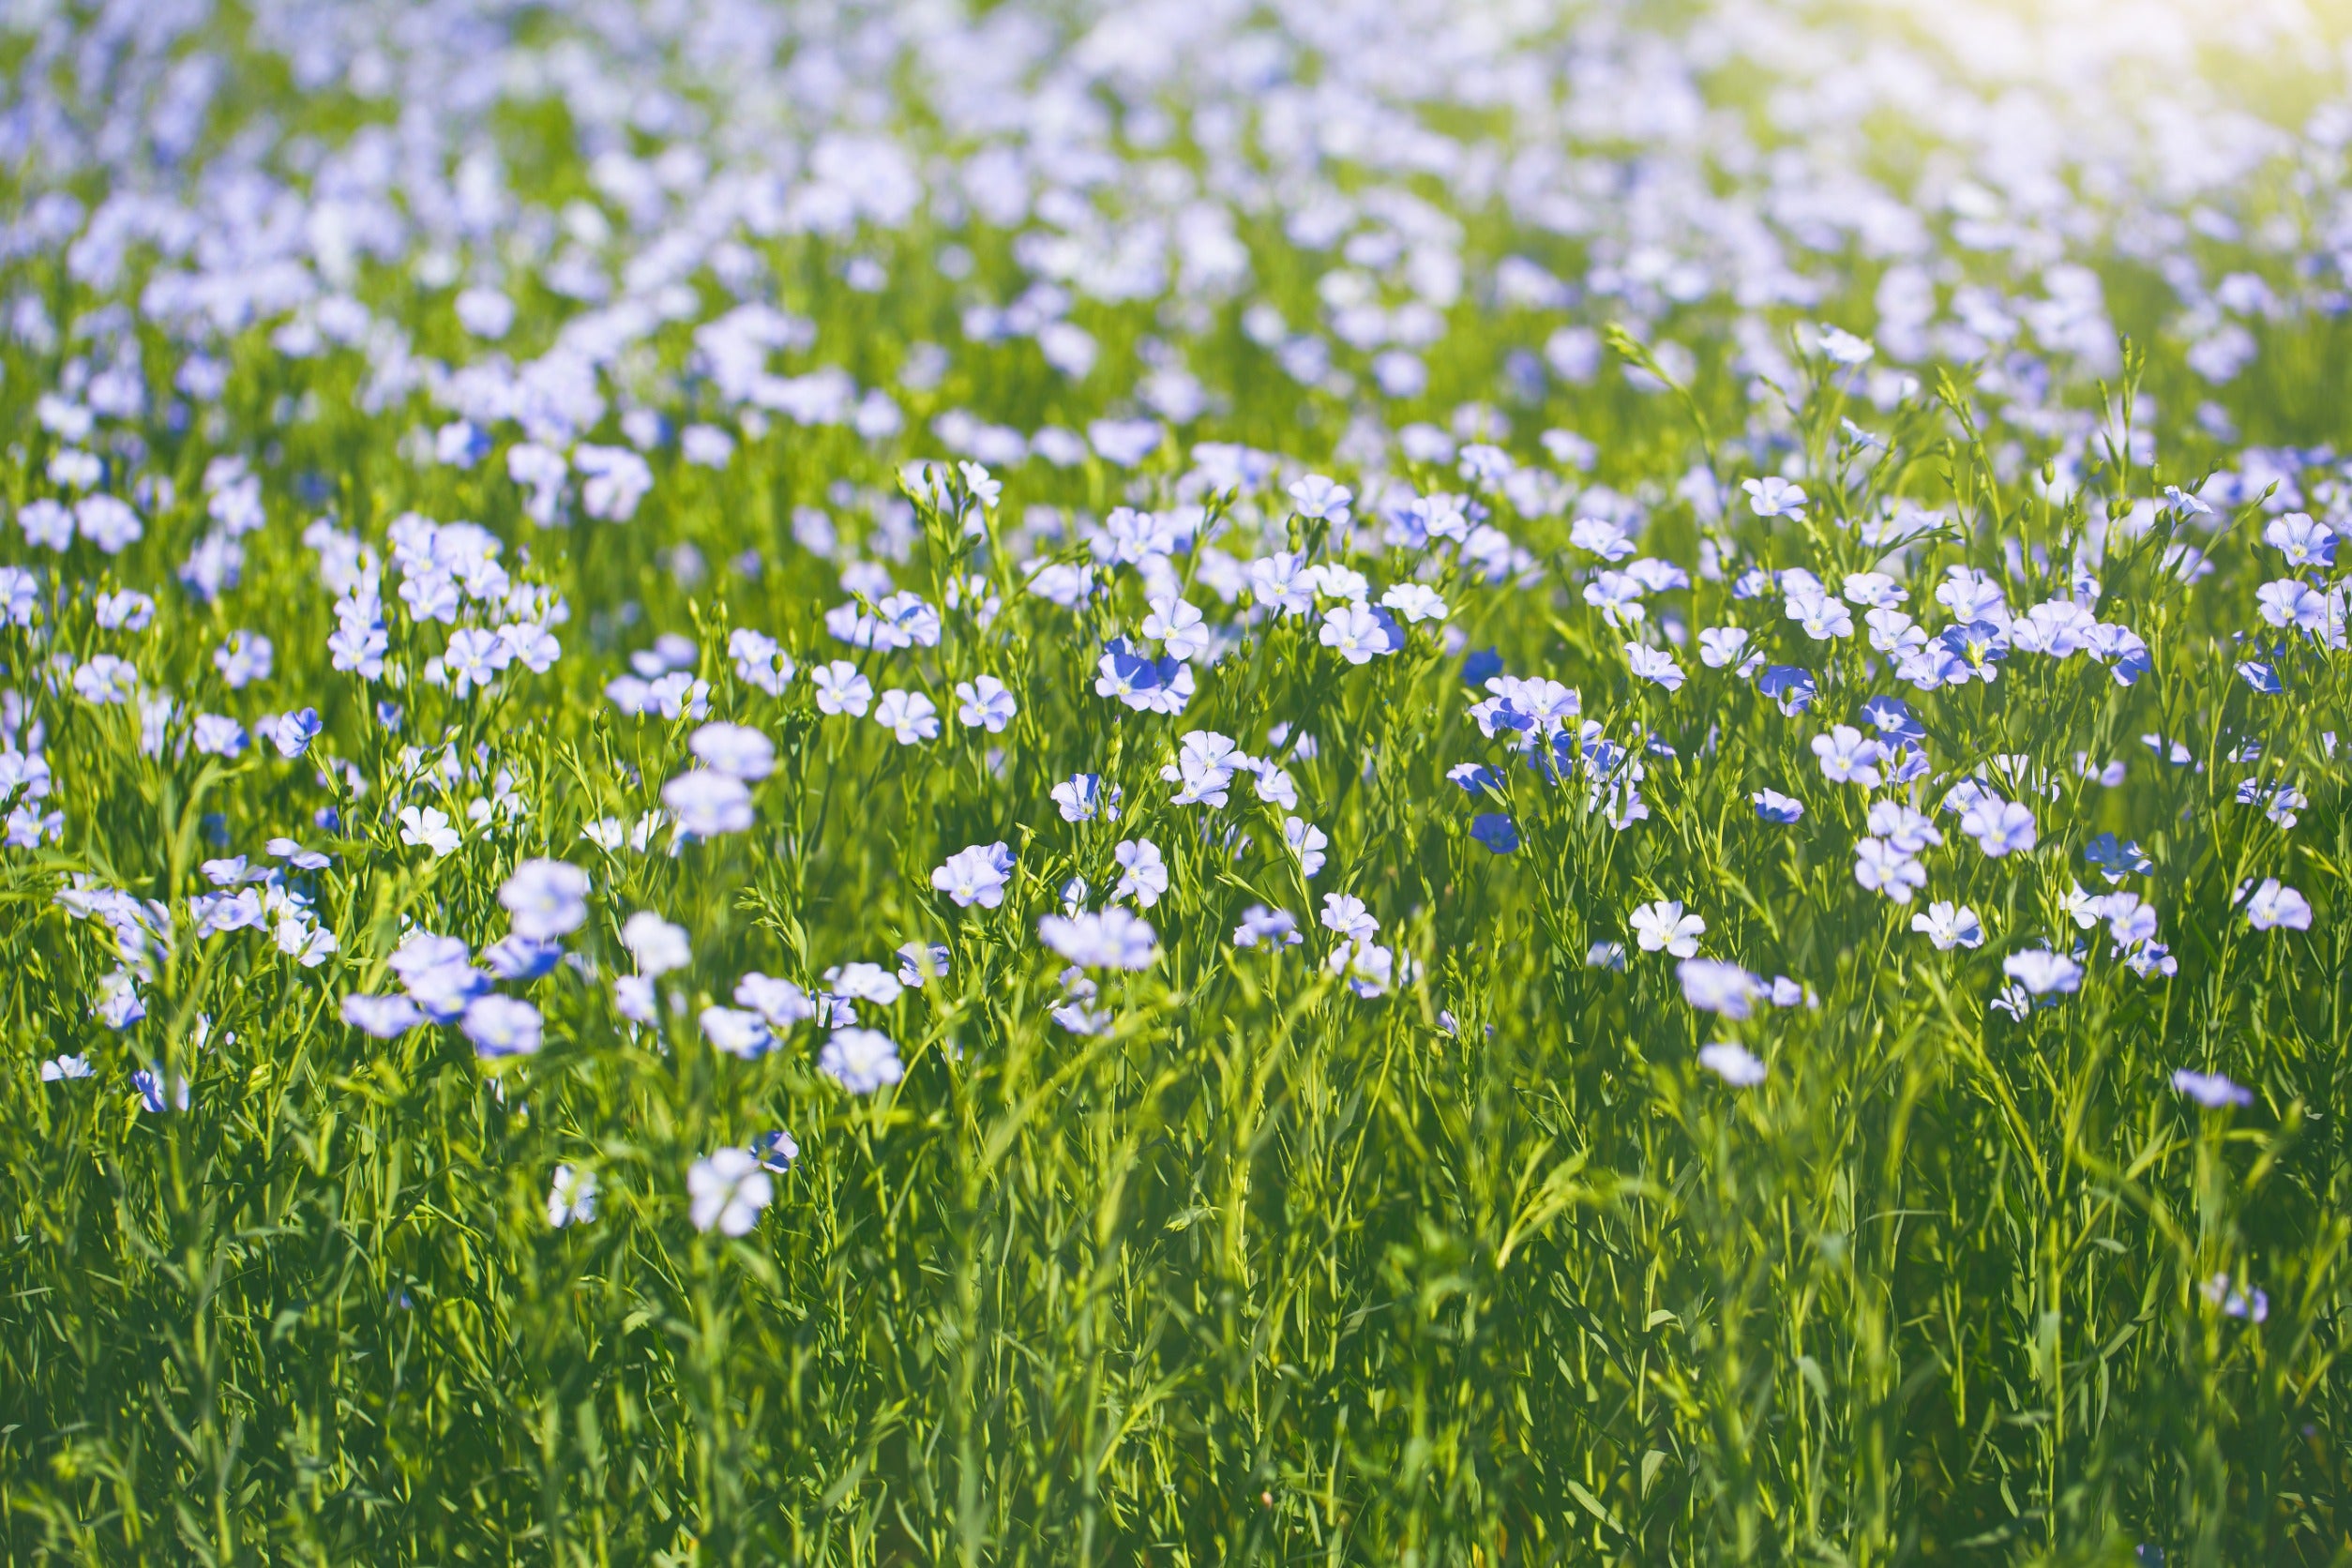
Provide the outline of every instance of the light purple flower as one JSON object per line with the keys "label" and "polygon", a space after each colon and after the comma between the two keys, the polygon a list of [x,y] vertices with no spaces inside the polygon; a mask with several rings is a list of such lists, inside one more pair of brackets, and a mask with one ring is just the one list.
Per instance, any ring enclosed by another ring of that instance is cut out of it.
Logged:
{"label": "light purple flower", "polygon": [[1736,1020],[1749,1018],[1756,1003],[1770,994],[1756,977],[1739,965],[1716,959],[1686,958],[1677,966],[1677,973],[1686,1003],[1694,1008]]}
{"label": "light purple flower", "polygon": [[1115,898],[1133,898],[1139,908],[1151,909],[1167,891],[1170,880],[1159,848],[1149,840],[1123,840],[1116,846],[1115,858],[1123,874],[1110,896]]}
{"label": "light purple flower", "polygon": [[2072,993],[2078,989],[2083,976],[2082,967],[2071,957],[2043,949],[2029,949],[2009,955],[2003,961],[2003,972],[2033,996]]}
{"label": "light purple flower", "polygon": [[709,769],[697,767],[665,783],[660,796],[683,831],[701,838],[750,830],[756,821],[749,792],[741,780]]}
{"label": "light purple flower", "polygon": [[1744,1047],[1733,1042],[1714,1042],[1701,1048],[1697,1055],[1700,1064],[1723,1078],[1726,1084],[1736,1088],[1753,1087],[1764,1080],[1767,1071],[1766,1064]]}
{"label": "light purple flower", "polygon": [[836,1030],[821,1051],[817,1066],[852,1093],[864,1095],[901,1080],[904,1071],[894,1042],[876,1030],[853,1027]]}
{"label": "light purple flower", "polygon": [[2037,840],[2036,823],[2031,810],[2022,804],[2004,801],[1988,793],[1982,793],[1963,810],[1960,830],[1976,839],[1983,854],[1998,858],[2014,852],[2031,851]]}
{"label": "light purple flower", "polygon": [[899,745],[906,746],[937,738],[941,731],[936,708],[929,698],[920,693],[892,688],[881,694],[874,710],[874,719],[890,731]]}
{"label": "light purple flower", "polygon": [[2173,1072],[2170,1081],[2173,1089],[2209,1109],[2251,1105],[2254,1097],[2251,1091],[2237,1084],[2224,1075],[2204,1073],[2183,1068]]}
{"label": "light purple flower", "polygon": [[323,731],[323,722],[315,709],[304,708],[279,716],[274,724],[265,726],[265,732],[282,757],[290,760],[302,755]]}
{"label": "light purple flower", "polygon": [[1802,487],[1778,476],[1760,477],[1742,480],[1742,488],[1750,498],[1751,509],[1760,518],[1802,518],[1808,498]]}
{"label": "light purple flower", "polygon": [[689,750],[709,768],[721,775],[748,783],[768,777],[776,766],[775,747],[764,733],[747,726],[720,722],[705,724],[689,739]]}
{"label": "light purple flower", "polygon": [[981,728],[989,733],[1001,733],[1017,715],[1018,704],[1011,691],[993,676],[982,675],[972,681],[957,683],[955,689],[958,701],[957,718],[965,727]]}
{"label": "light purple flower", "polygon": [[699,1020],[703,1035],[715,1048],[744,1060],[751,1060],[771,1048],[775,1042],[766,1021],[758,1012],[742,1009],[713,1005],[702,1009]]}
{"label": "light purple flower", "polygon": [[355,993],[344,996],[340,1004],[340,1016],[345,1023],[378,1039],[395,1038],[424,1020],[422,1012],[408,997],[401,995],[374,995]]}
{"label": "light purple flower", "polygon": [[1881,781],[1879,766],[1890,755],[1882,742],[1864,736],[1857,727],[1836,724],[1829,733],[1815,735],[1809,743],[1826,778],[1832,782],[1852,782],[1866,789],[1877,787]]}
{"label": "light purple flower", "polygon": [[501,887],[500,902],[509,912],[512,928],[516,934],[531,941],[554,941],[579,928],[586,919],[590,880],[587,873],[566,862],[540,858],[523,861]]}
{"label": "light purple flower", "polygon": [[1073,916],[1047,915],[1040,920],[1039,935],[1045,944],[1068,961],[1086,968],[1140,970],[1150,966],[1160,955],[1153,927],[1124,909],[1115,907],[1097,912],[1080,912]]}
{"label": "light purple flower", "polygon": [[1351,602],[1339,604],[1327,612],[1318,639],[1322,645],[1334,649],[1350,665],[1362,666],[1376,657],[1400,651],[1405,644],[1403,632],[1389,611]]}
{"label": "light purple flower", "polygon": [[969,847],[952,855],[930,874],[930,885],[948,896],[958,907],[967,908],[976,904],[987,910],[1001,906],[1007,880],[1014,867],[1014,858],[1004,841],[988,845]]}
{"label": "light purple flower", "polygon": [[526,1001],[493,993],[477,996],[467,1006],[460,1026],[482,1057],[491,1059],[536,1053],[542,1043],[542,1019],[538,1010]]}
{"label": "light purple flower", "polygon": [[869,681],[847,661],[836,660],[814,671],[812,676],[817,704],[821,712],[835,715],[846,713],[853,716],[865,716],[873,700],[873,688]]}
{"label": "light purple flower", "polygon": [[2313,909],[2303,895],[2274,878],[2265,880],[2246,901],[2248,923],[2255,930],[2287,929],[2307,931],[2313,924]]}
{"label": "light purple flower", "polygon": [[1908,903],[1914,889],[1925,886],[1926,872],[1919,861],[1882,840],[1866,837],[1856,845],[1855,879],[1863,888],[1881,892],[1897,904]]}
{"label": "light purple flower", "polygon": [[553,1173],[547,1203],[548,1221],[551,1228],[561,1229],[575,1223],[588,1223],[596,1218],[598,1179],[593,1170],[563,1163],[557,1166]]}
{"label": "light purple flower", "polygon": [[1637,678],[1661,686],[1670,692],[1677,691],[1685,681],[1685,672],[1668,652],[1628,641],[1622,646],[1632,672]]}

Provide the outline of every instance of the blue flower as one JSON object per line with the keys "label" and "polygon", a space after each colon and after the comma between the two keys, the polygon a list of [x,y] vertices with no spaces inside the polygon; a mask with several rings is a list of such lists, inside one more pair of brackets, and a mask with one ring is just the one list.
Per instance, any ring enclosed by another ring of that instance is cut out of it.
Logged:
{"label": "blue flower", "polygon": [[1481,763],[1464,762],[1450,768],[1445,776],[1464,791],[1474,795],[1482,792],[1500,797],[1503,793],[1501,778],[1489,767]]}
{"label": "blue flower", "polygon": [[1802,818],[1805,808],[1802,801],[1768,789],[1756,791],[1751,797],[1759,817],[1768,822],[1783,824],[1794,823]]}
{"label": "blue flower", "polygon": [[1810,671],[1800,667],[1773,665],[1767,668],[1759,683],[1759,689],[1763,695],[1775,701],[1785,716],[1792,716],[1809,707],[1817,694],[1816,679]]}
{"label": "blue flower", "polygon": [[1482,813],[1474,818],[1470,831],[1471,837],[1492,852],[1499,855],[1513,852],[1520,844],[1520,835],[1509,815],[1498,813]]}
{"label": "blue flower", "polygon": [[1862,704],[1859,716],[1884,734],[1909,741],[1921,741],[1925,739],[1925,729],[1902,699],[1890,695],[1881,694],[1871,697]]}
{"label": "blue flower", "polygon": [[497,980],[507,983],[524,983],[540,978],[551,972],[562,956],[562,946],[552,942],[537,940],[517,933],[501,940],[484,950],[481,962]]}
{"label": "blue flower", "polygon": [[304,708],[279,716],[275,725],[267,730],[270,738],[283,758],[292,759],[302,755],[312,742],[323,731],[323,724],[315,709]]}
{"label": "blue flower", "polygon": [[2153,868],[2153,863],[2136,842],[2119,842],[2114,833],[2103,832],[2092,838],[2083,851],[2086,862],[2100,868],[2111,884],[2130,874],[2144,874]]}

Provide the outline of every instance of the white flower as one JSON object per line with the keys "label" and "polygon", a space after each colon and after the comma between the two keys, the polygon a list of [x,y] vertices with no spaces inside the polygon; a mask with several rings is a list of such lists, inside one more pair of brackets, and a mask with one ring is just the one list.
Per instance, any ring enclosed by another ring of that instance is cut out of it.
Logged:
{"label": "white flower", "polygon": [[572,1224],[591,1222],[596,1216],[599,1183],[595,1171],[566,1164],[556,1167],[546,1205],[550,1226],[560,1229]]}
{"label": "white flower", "polygon": [[1380,596],[1380,604],[1395,611],[1408,623],[1442,622],[1450,611],[1442,598],[1425,584],[1405,583],[1391,587]]}
{"label": "white flower", "polygon": [[1694,957],[1697,950],[1696,938],[1707,930],[1707,923],[1700,915],[1683,913],[1684,905],[1678,900],[1659,900],[1637,907],[1630,916],[1630,926],[1643,952],[1664,951],[1681,959]]}
{"label": "white flower", "polygon": [[691,949],[686,930],[650,912],[640,912],[630,916],[622,930],[622,942],[634,957],[641,975],[650,979],[684,967],[691,961]]}
{"label": "white flower", "polygon": [[773,1181],[753,1151],[727,1147],[694,1164],[687,1176],[692,1223],[704,1233],[716,1229],[731,1238],[746,1234],[774,1198]]}
{"label": "white flower", "polygon": [[452,853],[460,844],[460,837],[445,813],[435,807],[408,807],[400,812],[400,840],[406,845],[427,847],[435,860]]}
{"label": "white flower", "polygon": [[1767,1074],[1766,1065],[1744,1047],[1733,1042],[1715,1042],[1701,1048],[1697,1055],[1700,1064],[1716,1074],[1731,1086],[1741,1088],[1752,1087],[1761,1082]]}
{"label": "white flower", "polygon": [[1350,602],[1340,604],[1327,612],[1319,636],[1321,645],[1334,649],[1349,664],[1362,666],[1374,657],[1395,653],[1404,646],[1403,631],[1388,611]]}
{"label": "white flower", "polygon": [[1806,493],[1801,486],[1777,476],[1742,480],[1742,488],[1750,497],[1751,507],[1756,516],[1764,518],[1801,518],[1807,501]]}
{"label": "white flower", "polygon": [[1930,903],[1926,911],[1913,915],[1910,924],[1912,930],[1924,934],[1937,949],[1948,951],[1956,946],[1978,947],[1984,942],[1984,931],[1980,918],[1972,909],[1944,901]]}

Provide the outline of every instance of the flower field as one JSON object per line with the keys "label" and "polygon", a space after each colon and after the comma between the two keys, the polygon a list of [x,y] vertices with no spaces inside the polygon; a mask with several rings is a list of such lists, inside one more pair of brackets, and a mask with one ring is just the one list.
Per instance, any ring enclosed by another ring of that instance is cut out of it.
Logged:
{"label": "flower field", "polygon": [[2352,1562],[2352,16],[2296,4],[1546,0],[651,0],[544,8],[490,0],[12,0],[0,35],[0,1537],[8,1562],[731,1564],[2310,1564]]}

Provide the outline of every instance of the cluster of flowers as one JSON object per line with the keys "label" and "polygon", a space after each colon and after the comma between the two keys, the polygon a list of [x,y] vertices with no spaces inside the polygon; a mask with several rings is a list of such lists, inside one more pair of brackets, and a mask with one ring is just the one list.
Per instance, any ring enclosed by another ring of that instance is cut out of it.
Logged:
{"label": "cluster of flowers", "polygon": [[[2063,95],[1935,13],[1858,71],[1855,41],[1802,17],[1702,5],[1801,88],[1697,138],[1677,129],[1708,94],[1695,53],[1645,47],[1621,17],[1374,17],[1304,39],[1250,8],[1133,17],[1125,46],[1005,51],[987,26],[914,8],[809,17],[790,46],[807,81],[862,80],[892,50],[933,96],[895,128],[861,94],[809,93],[787,136],[755,68],[694,81],[690,113],[612,28],[550,16],[544,45],[473,59],[466,26],[417,28],[355,13],[295,49],[260,24],[243,45],[368,102],[407,101],[399,134],[206,139],[176,14],[137,29],[110,82],[121,113],[75,100],[72,25],[37,29],[0,142],[26,169],[0,256],[71,283],[7,299],[8,333],[44,367],[13,523],[26,559],[0,567],[0,617],[28,653],[0,712],[7,844],[23,852],[69,843],[47,748],[52,701],[132,714],[148,758],[305,759],[329,728],[318,706],[253,707],[309,675],[315,649],[246,626],[248,562],[335,490],[281,460],[341,398],[397,442],[417,490],[484,496],[533,541],[645,536],[780,430],[831,430],[869,467],[900,448],[914,407],[949,460],[901,468],[902,501],[840,483],[792,512],[795,544],[838,572],[815,649],[731,626],[724,657],[743,689],[811,706],[837,739],[869,717],[898,746],[1021,742],[1028,671],[939,676],[1026,596],[1086,630],[1093,696],[1153,746],[1165,800],[1137,803],[1090,771],[1051,787],[1060,820],[1081,828],[1167,807],[1236,856],[1255,803],[1303,885],[1333,849],[1299,788],[1317,742],[1291,723],[1176,730],[1235,652],[1274,641],[1361,690],[1430,655],[1461,660],[1481,754],[1453,765],[1472,841],[1498,857],[1550,853],[1536,826],[1560,802],[1622,835],[1653,822],[1695,704],[1770,703],[1818,768],[1748,792],[1763,823],[1860,820],[1851,875],[1938,954],[1983,948],[1989,919],[1961,900],[1976,862],[2065,863],[2051,800],[2066,761],[1930,739],[1962,702],[2069,668],[2126,689],[2150,676],[2154,623],[2105,589],[2159,532],[2166,583],[2203,581],[2232,513],[2260,514],[2268,557],[2231,668],[2258,701],[2348,646],[2338,543],[2352,527],[2352,471],[2334,451],[2241,447],[2202,484],[2098,509],[2062,544],[1993,538],[1949,561],[1964,524],[1872,489],[1892,442],[1863,425],[1909,406],[1930,364],[1974,365],[1967,393],[2012,444],[1996,461],[2062,510],[2113,458],[2149,462],[2148,434],[2063,394],[2119,368],[2094,255],[2150,262],[2192,375],[2217,399],[2259,351],[2253,325],[2347,308],[2341,212],[2228,216],[2264,168],[2314,190],[2340,186],[2345,115],[2251,142],[2195,96],[2151,105],[2096,73]],[[407,710],[481,717],[522,683],[602,656],[559,640],[571,609],[494,526],[408,512],[380,528],[311,514],[300,532],[334,609],[324,656],[362,696],[344,743],[416,733],[381,771],[322,755],[318,826],[445,858],[535,814],[511,766]],[[110,1029],[137,1025],[161,953],[262,930],[296,967],[375,976],[341,997],[344,1021],[376,1039],[449,1027],[490,1061],[537,1054],[549,1031],[533,986],[603,982],[582,945],[593,879],[565,861],[528,859],[502,887],[511,928],[484,946],[419,927],[384,956],[348,953],[321,911],[322,855],[274,837],[266,867],[223,853],[177,909],[77,878],[58,903],[111,933],[117,962],[91,1004]],[[1499,400],[1520,411],[1598,380],[1604,320],[1651,340],[1639,395],[1688,378],[1694,356],[1662,333],[1698,315],[1721,324],[1747,429],[1688,473],[1592,482],[1602,453],[1574,430],[1518,430],[1503,405],[1430,406],[1431,365],[1466,318],[1508,320]],[[762,707],[731,708],[721,665],[674,630],[597,675],[612,712],[694,726],[656,810],[582,830],[608,855],[753,832],[780,759]],[[818,1067],[858,1095],[901,1079],[886,1010],[948,972],[949,948],[927,942],[792,981],[748,972],[694,1020],[713,1049],[747,1060],[819,1032]],[[2050,901],[2060,925],[2003,933],[1996,1007],[2022,1024],[2111,959],[2150,985],[2175,974],[2149,857],[2103,834]],[[1033,940],[1065,966],[1052,1017],[1074,1033],[1117,1027],[1114,974],[1152,968],[1184,860],[1137,828],[1051,890]],[[919,262],[956,290],[960,340],[870,351],[784,309],[773,241],[811,239],[848,290],[886,289],[896,247],[949,234]],[[1851,150],[1877,113],[1964,124],[2013,91],[2083,134],[2025,170],[1998,139],[1954,147],[1930,204],[1908,203]],[[1209,324],[1230,315],[1263,373],[1345,408],[1325,472],[1201,433],[1237,391],[1203,383]],[[1356,895],[1327,893],[1316,935],[1289,910],[1253,904],[1227,943],[1272,962],[1299,946],[1365,1003],[1415,981],[1413,957]],[[1699,951],[1704,917],[1655,899],[1628,915],[1636,951],[1669,956],[1690,1005],[1734,1024],[1812,993]],[[1610,667],[1576,686],[1470,651],[1461,622],[1511,594],[1544,615],[1594,615]],[[551,207],[511,176],[498,137],[521,84],[560,78],[590,193]],[[950,372],[1034,351],[1061,400],[1105,415],[1020,430],[945,403]],[[688,931],[644,909],[615,926],[632,969],[598,993],[637,1031],[675,1027],[664,982],[695,962]],[[743,1234],[797,1150],[781,1135],[701,1160],[687,1180],[698,1226]],[[945,854],[928,885],[964,921],[1032,906],[1009,837]],[[1516,253],[1483,256],[1432,183],[1525,216],[1531,249],[1589,257],[1574,278]],[[2235,792],[2284,835],[2308,798],[2252,732],[2211,764],[2254,765]],[[203,620],[215,712],[180,701],[137,640]],[[1800,323],[1835,304],[1813,260],[1853,245],[1885,264],[1855,331]],[[901,587],[922,517],[1007,569]],[[1107,510],[1007,509],[1006,476],[1083,471]],[[2309,929],[2311,902],[2273,875],[2237,891],[2251,930]],[[1851,411],[1818,460],[1787,414],[1812,385]],[[1146,324],[1130,383],[1080,319],[1125,309]],[[1171,109],[1133,59],[1229,61]],[[258,430],[231,392],[243,354],[284,384]],[[549,1199],[555,1224],[594,1217],[596,1172],[565,1167]],[[1712,1041],[1699,1062],[1740,1086],[1766,1074],[1747,1045]],[[1431,102],[1505,107],[1473,141],[1433,125]],[[1251,251],[1271,191],[1281,191],[1282,268]],[[709,24],[769,38],[755,7],[717,0]],[[2183,162],[2180,122],[2241,153]],[[2181,1093],[2226,1107],[2236,1087],[2183,1069]],[[2118,786],[2123,764],[2081,756],[2071,777]],[[689,589],[708,565],[682,542],[663,559]],[[1644,151],[1638,200],[1596,200],[1624,188],[1626,144]],[[2231,445],[2228,412],[2209,400],[2195,426]],[[2216,278],[2207,240],[2253,258]],[[1595,966],[1641,962],[1605,938]]]}

